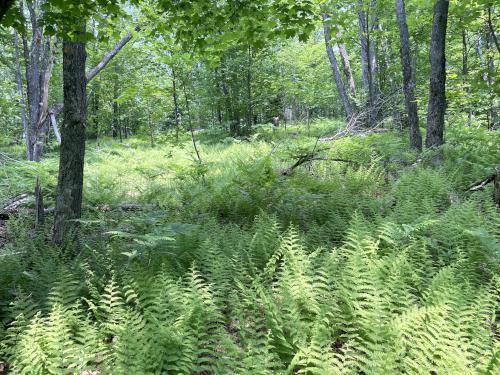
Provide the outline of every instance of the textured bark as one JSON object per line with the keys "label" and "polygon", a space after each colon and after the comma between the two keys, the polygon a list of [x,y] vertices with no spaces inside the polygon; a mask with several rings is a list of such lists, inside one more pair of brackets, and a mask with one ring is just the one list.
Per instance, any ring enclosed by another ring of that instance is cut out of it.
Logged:
{"label": "textured bark", "polygon": [[78,227],[77,221],[81,216],[85,144],[86,100],[86,89],[85,66],[86,56],[85,43],[78,41],[63,41],[63,81],[64,103],[64,120],[61,130],[61,138],[59,174],[57,189],[53,239],[56,244],[61,244],[65,241],[73,239]]}
{"label": "textured bark", "polygon": [[33,154],[33,161],[40,161],[45,143],[46,136],[49,129],[48,106],[49,83],[51,78],[54,62],[54,55],[51,46],[51,41],[49,37],[47,37],[44,44],[41,70],[40,71],[40,91],[39,116],[35,131],[36,137]]}
{"label": "textured bark", "polygon": [[23,129],[23,136],[25,140],[26,144],[26,155],[29,159],[28,149],[29,141],[29,137],[28,124],[26,114],[26,106],[23,85],[20,60],[19,39],[18,31],[14,31],[15,53],[16,75],[16,81],[17,89],[19,97],[20,115]]}
{"label": "textured bark", "polygon": [[[369,33],[368,37],[370,60],[370,71],[371,89],[372,101],[375,102],[380,90],[377,81],[378,72],[377,49],[377,45],[374,33]],[[372,0],[370,6],[372,22],[372,31],[380,30],[379,20],[376,12],[377,4],[376,0]]]}
{"label": "textured bark", "polygon": [[410,146],[418,151],[422,151],[422,137],[420,131],[419,125],[418,110],[415,95],[415,83],[412,72],[411,64],[409,34],[406,18],[406,14],[404,0],[396,0],[396,12],[400,34],[400,53],[401,63],[403,70],[403,81],[405,98],[405,102],[408,118],[410,142]]}
{"label": "textured bark", "polygon": [[343,107],[346,118],[349,119],[352,117],[352,111],[348,96],[343,82],[341,76],[335,55],[331,43],[331,32],[329,27],[326,22],[328,20],[329,16],[325,14],[323,17],[324,23],[323,25],[324,29],[324,36],[326,49],[331,66],[334,78],[337,88]]}
{"label": "textured bark", "polygon": [[429,148],[437,147],[444,144],[444,118],[446,107],[445,87],[446,83],[445,56],[445,44],[449,2],[448,0],[437,0],[434,9],[433,23],[431,35],[430,54],[431,75],[430,80],[430,87],[427,118],[427,125],[426,146]]}
{"label": "textured bark", "polygon": [[[339,53],[341,57],[341,60],[345,76],[348,83],[349,89],[352,94],[355,95],[356,90],[354,78],[351,70],[349,57],[347,51],[345,44],[341,43],[338,44]],[[336,36],[340,38],[343,34],[339,32]]]}
{"label": "textured bark", "polygon": [[[51,46],[51,38],[43,35],[43,27],[39,22],[43,17],[43,12],[39,9],[43,5],[44,1],[37,3],[35,8],[35,2],[27,1],[27,5],[30,17],[32,35],[30,46],[28,43],[28,37],[24,31],[22,37],[24,55],[26,70],[26,79],[29,121],[29,126],[27,126],[27,156],[28,160],[39,161],[42,153],[45,140],[46,133],[48,129],[47,115],[46,115],[48,104],[48,89],[51,76],[54,59],[53,52]],[[20,5],[23,12],[23,1]]]}

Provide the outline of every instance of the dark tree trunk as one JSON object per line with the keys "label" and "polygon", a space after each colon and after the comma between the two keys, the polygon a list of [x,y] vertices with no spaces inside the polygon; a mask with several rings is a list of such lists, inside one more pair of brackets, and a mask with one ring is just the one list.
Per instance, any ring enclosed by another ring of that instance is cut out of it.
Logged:
{"label": "dark tree trunk", "polygon": [[445,56],[445,45],[449,0],[437,0],[434,9],[433,23],[432,28],[430,50],[430,62],[431,68],[430,87],[427,118],[427,123],[426,146],[429,148],[437,147],[444,144],[444,118],[446,107],[445,87],[446,83]]}
{"label": "dark tree trunk", "polygon": [[404,0],[396,0],[396,12],[400,33],[400,51],[401,63],[403,70],[403,81],[406,107],[407,111],[409,127],[410,146],[418,151],[422,151],[422,137],[420,131],[419,125],[418,110],[415,95],[415,83],[412,72],[411,65],[409,34],[406,18],[406,14]]}
{"label": "dark tree trunk", "polygon": [[323,17],[324,23],[324,36],[326,49],[331,66],[334,78],[337,88],[343,107],[346,118],[349,119],[352,117],[352,111],[348,96],[343,82],[341,76],[340,72],[334,52],[331,43],[331,33],[329,25],[326,23],[329,17],[326,13]]}
{"label": "dark tree trunk", "polygon": [[60,148],[60,156],[59,175],[57,189],[53,239],[56,244],[62,244],[64,241],[74,239],[78,226],[76,220],[81,218],[85,143],[86,103],[86,87],[85,68],[86,56],[85,43],[80,41],[63,41],[63,66],[64,120],[61,130],[62,142]]}

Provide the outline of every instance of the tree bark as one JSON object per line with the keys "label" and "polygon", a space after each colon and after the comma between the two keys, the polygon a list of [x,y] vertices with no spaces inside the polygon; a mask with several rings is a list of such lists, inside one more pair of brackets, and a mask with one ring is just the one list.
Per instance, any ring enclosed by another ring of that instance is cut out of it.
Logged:
{"label": "tree bark", "polygon": [[16,82],[19,98],[20,114],[23,130],[23,137],[26,143],[26,155],[29,160],[28,146],[29,144],[28,126],[26,114],[26,105],[25,101],[23,85],[20,60],[19,39],[18,31],[14,31],[15,53],[16,75]]}
{"label": "tree bark", "polygon": [[[356,91],[355,83],[354,79],[350,65],[349,57],[347,52],[345,44],[339,42],[338,46],[342,64],[345,76],[348,83],[349,89],[352,95],[355,95]],[[339,37],[342,35],[339,33],[341,35],[336,35]]]}
{"label": "tree bark", "polygon": [[415,82],[413,78],[411,65],[409,33],[406,18],[406,13],[404,0],[396,0],[396,12],[400,34],[400,53],[401,63],[403,70],[403,82],[405,98],[405,102],[408,118],[409,128],[410,146],[418,151],[422,151],[422,137],[420,131],[419,125],[418,110],[415,95]]}
{"label": "tree bark", "polygon": [[[57,189],[53,239],[56,244],[61,244],[65,241],[74,239],[79,225],[75,220],[80,219],[81,215],[85,145],[86,99],[86,85],[85,68],[86,56],[85,43],[81,41],[72,41],[64,40],[63,45],[63,81],[64,103],[64,121],[61,131],[62,142],[60,149],[60,156],[59,175]],[[82,25],[82,31],[86,27]]]}
{"label": "tree bark", "polygon": [[[377,49],[377,45],[374,33],[370,32],[368,35],[368,39],[370,59],[370,71],[371,89],[372,101],[375,102],[380,90],[377,79],[378,73]],[[372,0],[370,6],[372,22],[372,27],[371,31],[380,30],[379,20],[376,12],[377,4],[376,0]]]}
{"label": "tree bark", "polygon": [[444,144],[444,118],[446,107],[445,87],[446,83],[445,56],[445,45],[449,0],[437,0],[434,10],[430,49],[430,63],[431,67],[430,86],[427,119],[426,147],[430,148],[437,147]]}
{"label": "tree bark", "polygon": [[341,76],[335,55],[331,43],[331,33],[329,25],[326,23],[329,17],[327,14],[323,14],[323,20],[324,36],[326,49],[331,66],[334,78],[337,88],[343,107],[346,118],[349,119],[352,117],[352,111],[348,96],[343,82]]}
{"label": "tree bark", "polygon": [[374,50],[371,46],[369,27],[369,21],[368,14],[364,9],[364,0],[358,0],[358,12],[359,34],[361,49],[362,80],[364,89],[368,99],[368,121],[367,125],[370,127],[374,126],[375,121],[374,116],[373,106],[375,102],[372,71],[373,71],[372,64],[372,54]]}
{"label": "tree bark", "polygon": [[359,34],[361,49],[362,80],[364,89],[368,93],[371,91],[370,66],[369,50],[367,37],[368,29],[366,13],[363,9],[363,0],[358,0],[358,12]]}

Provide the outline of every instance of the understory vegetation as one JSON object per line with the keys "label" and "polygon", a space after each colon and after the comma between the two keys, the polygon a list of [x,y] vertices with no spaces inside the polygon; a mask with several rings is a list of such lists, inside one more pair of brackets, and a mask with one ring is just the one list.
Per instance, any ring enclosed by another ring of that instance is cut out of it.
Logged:
{"label": "understory vegetation", "polygon": [[[499,249],[498,245],[500,218],[492,197],[492,186],[474,193],[465,192],[470,185],[492,172],[491,168],[500,160],[499,133],[482,129],[454,127],[447,130],[447,142],[439,151],[411,152],[406,137],[396,131],[367,132],[331,141],[322,138],[337,132],[342,122],[319,121],[274,129],[270,126],[257,126],[249,137],[228,137],[212,129],[196,132],[202,162],[196,159],[188,133],[182,133],[175,148],[167,138],[151,148],[148,138],[134,137],[117,144],[106,138],[87,146],[80,246],[60,249],[50,244],[50,224],[35,233],[27,229],[33,225],[30,205],[5,224],[0,245],[0,357],[14,374],[495,374],[500,370],[498,333]],[[57,165],[56,153],[50,151],[42,163],[22,162],[24,149],[6,145],[0,155],[0,201],[32,190],[36,175],[40,177],[46,207],[54,206]],[[319,158],[284,174],[299,156],[315,150]],[[140,204],[141,210],[127,211],[118,209],[121,204]]]}

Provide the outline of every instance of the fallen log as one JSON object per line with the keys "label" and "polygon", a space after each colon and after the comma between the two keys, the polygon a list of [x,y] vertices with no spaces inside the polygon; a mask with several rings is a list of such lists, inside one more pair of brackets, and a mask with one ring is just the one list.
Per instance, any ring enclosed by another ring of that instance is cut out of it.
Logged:
{"label": "fallen log", "polygon": [[[2,209],[0,209],[0,219],[4,220],[8,220],[11,215],[18,212],[21,208],[32,201],[30,194],[26,193],[23,193],[7,201]],[[90,210],[101,211],[111,211],[115,210],[130,211],[136,211],[154,209],[159,207],[155,204],[146,204],[126,203],[112,206],[106,204],[98,206],[87,205],[86,208]],[[54,213],[56,207],[49,207],[43,209],[43,214],[46,215]],[[35,209],[38,207],[39,214],[41,213],[39,205]]]}
{"label": "fallen log", "polygon": [[17,212],[22,206],[29,202],[30,198],[29,199],[29,194],[25,193],[24,193],[12,198],[6,202],[1,210],[0,208],[0,214],[1,214],[5,217],[4,221],[8,219],[10,214]]}
{"label": "fallen log", "polygon": [[487,185],[493,182],[494,184],[494,188],[493,197],[495,202],[498,207],[500,207],[500,168],[495,168],[495,173],[492,174],[473,184],[466,189],[465,192],[473,193],[479,191],[483,191]]}

